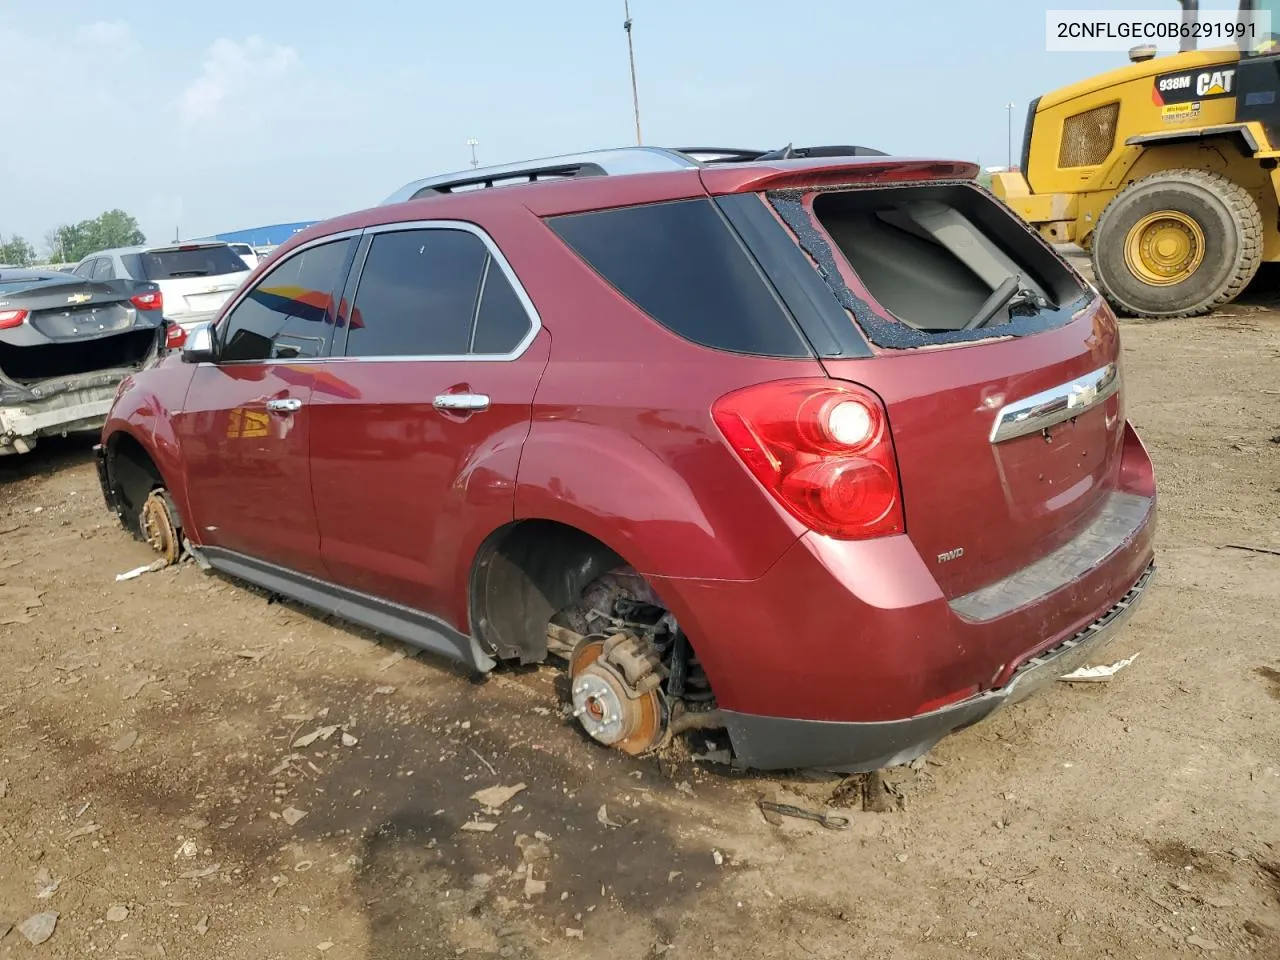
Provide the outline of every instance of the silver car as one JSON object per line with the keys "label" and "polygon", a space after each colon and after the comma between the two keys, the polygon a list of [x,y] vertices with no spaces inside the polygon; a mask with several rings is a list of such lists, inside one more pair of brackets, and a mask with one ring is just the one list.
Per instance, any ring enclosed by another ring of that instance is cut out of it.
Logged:
{"label": "silver car", "polygon": [[210,320],[250,272],[244,260],[225,242],[202,241],[149,246],[136,246],[100,251],[87,256],[76,265],[72,273],[87,280],[130,279],[157,283],[163,297],[163,315],[186,329]]}

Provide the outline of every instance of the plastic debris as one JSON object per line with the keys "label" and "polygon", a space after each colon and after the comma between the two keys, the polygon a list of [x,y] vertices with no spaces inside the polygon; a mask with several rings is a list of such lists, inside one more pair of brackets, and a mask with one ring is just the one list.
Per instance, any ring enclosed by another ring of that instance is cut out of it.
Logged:
{"label": "plastic debris", "polygon": [[521,782],[513,786],[496,786],[480,790],[472,794],[472,798],[486,808],[495,810],[500,808],[515,796],[527,788],[525,783]]}
{"label": "plastic debris", "polygon": [[46,912],[31,916],[18,927],[20,933],[34,946],[41,945],[50,939],[54,934],[59,914],[55,912]]}
{"label": "plastic debris", "polygon": [[1139,655],[1135,654],[1130,657],[1109,665],[1090,667],[1082,667],[1068,674],[1061,676],[1060,680],[1066,682],[1106,682],[1113,678],[1117,673],[1135,662]]}
{"label": "plastic debris", "polygon": [[168,565],[166,560],[162,559],[158,559],[148,565],[138,567],[124,573],[118,574],[115,578],[116,582],[128,581],[149,573],[156,572],[164,568]]}

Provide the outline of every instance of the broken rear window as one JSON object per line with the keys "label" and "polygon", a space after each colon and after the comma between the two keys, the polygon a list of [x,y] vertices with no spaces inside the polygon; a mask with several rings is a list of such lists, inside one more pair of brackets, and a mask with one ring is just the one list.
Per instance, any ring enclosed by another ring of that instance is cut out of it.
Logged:
{"label": "broken rear window", "polygon": [[[1085,304],[1087,289],[1059,257],[994,200],[972,186],[951,183],[885,188],[838,190],[811,195],[790,191],[774,193],[769,200],[801,239],[802,246],[818,262],[834,292],[872,341],[884,347],[904,347],[1034,333],[1064,323]],[[865,288],[865,294],[852,288],[841,276],[835,257],[840,256]]]}

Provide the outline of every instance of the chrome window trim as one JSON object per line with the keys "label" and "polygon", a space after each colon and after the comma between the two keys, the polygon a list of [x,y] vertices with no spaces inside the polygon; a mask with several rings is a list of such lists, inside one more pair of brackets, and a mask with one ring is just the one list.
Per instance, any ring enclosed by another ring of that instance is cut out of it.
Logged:
{"label": "chrome window trim", "polygon": [[[301,244],[278,262],[273,264],[250,285],[245,285],[216,317],[209,323],[216,348],[221,346],[220,326],[239,306],[252,290],[256,289],[275,272],[297,255],[321,245],[347,239],[358,239],[363,233],[363,229],[357,228],[318,237]],[[328,361],[333,356],[322,356],[295,359],[281,358],[272,358],[261,360],[241,360],[227,361],[219,360],[209,365],[226,366],[253,364],[265,365],[310,363]],[[347,279],[345,275],[341,278],[342,283],[337,292],[340,298]],[[333,338],[329,337],[330,351],[333,345]],[[207,365],[202,363],[196,366]]]}
{"label": "chrome window trim", "polygon": [[[530,329],[513,350],[505,354],[417,355],[389,355],[359,356],[344,355],[327,358],[331,360],[354,362],[509,362],[519,359],[527,351],[543,328],[539,313],[511,266],[493,239],[481,228],[470,222],[455,220],[416,220],[382,224],[367,228],[364,233],[375,239],[378,234],[428,229],[459,230],[476,236],[485,246],[493,263],[497,264],[503,272],[523,307],[530,322]],[[372,240],[360,266],[351,301],[351,310],[357,303],[364,270],[373,246]]]}
{"label": "chrome window trim", "polygon": [[1004,406],[997,414],[990,435],[990,442],[994,444],[1041,431],[1076,417],[1100,405],[1119,391],[1121,383],[1116,363],[1109,363],[1103,367],[1070,381]]}

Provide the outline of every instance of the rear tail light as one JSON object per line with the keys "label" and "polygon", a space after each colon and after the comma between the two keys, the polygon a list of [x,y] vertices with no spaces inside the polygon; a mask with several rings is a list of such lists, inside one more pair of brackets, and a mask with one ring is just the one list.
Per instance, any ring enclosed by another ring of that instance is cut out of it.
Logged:
{"label": "rear tail light", "polygon": [[141,293],[131,297],[131,302],[137,309],[146,310],[163,310],[163,293],[157,290],[145,293]]}
{"label": "rear tail light", "polygon": [[905,529],[897,465],[883,405],[875,395],[854,385],[828,380],[789,380],[761,384],[726,395],[713,404],[713,416],[721,432],[751,472],[788,511],[813,531],[838,539],[865,539],[902,533]]}
{"label": "rear tail light", "polygon": [[28,315],[28,311],[24,309],[17,309],[15,310],[0,310],[0,329],[7,329],[16,327],[22,324]]}
{"label": "rear tail light", "polygon": [[187,337],[186,330],[181,326],[175,323],[171,323],[168,327],[166,333],[166,348],[175,349],[181,348],[185,344]]}

